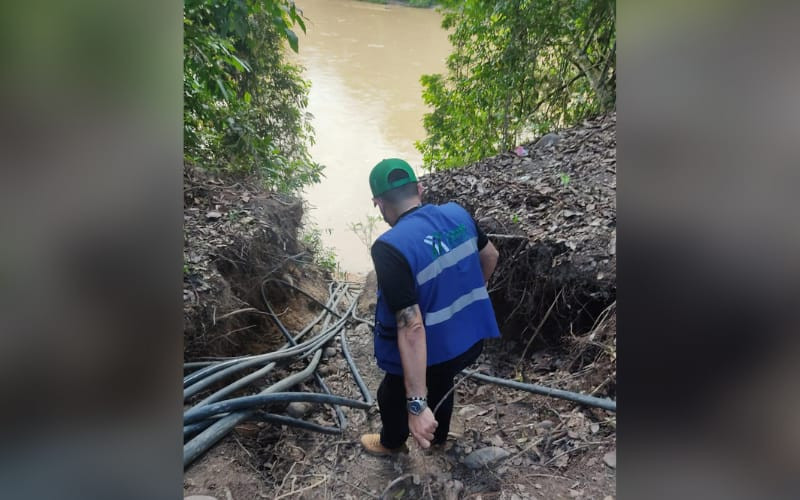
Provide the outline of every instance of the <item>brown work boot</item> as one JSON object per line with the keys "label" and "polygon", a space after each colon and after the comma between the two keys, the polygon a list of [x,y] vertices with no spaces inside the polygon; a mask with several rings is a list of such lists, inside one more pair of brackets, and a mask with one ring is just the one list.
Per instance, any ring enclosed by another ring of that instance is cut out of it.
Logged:
{"label": "brown work boot", "polygon": [[365,451],[369,454],[375,456],[390,456],[402,452],[408,452],[408,448],[405,444],[398,448],[390,449],[382,445],[380,441],[380,434],[376,433],[374,434],[365,434],[361,436],[361,443]]}

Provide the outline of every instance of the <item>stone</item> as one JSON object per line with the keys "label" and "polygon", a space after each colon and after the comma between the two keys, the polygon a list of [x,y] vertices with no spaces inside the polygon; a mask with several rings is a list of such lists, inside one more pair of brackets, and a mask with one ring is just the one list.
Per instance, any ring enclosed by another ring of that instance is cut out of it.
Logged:
{"label": "stone", "polygon": [[542,137],[535,143],[534,148],[541,148],[558,144],[561,140],[561,136],[555,133],[548,133]]}
{"label": "stone", "polygon": [[511,454],[503,448],[492,446],[479,449],[466,456],[462,461],[468,468],[475,469],[480,468],[508,457]]}
{"label": "stone", "polygon": [[306,402],[293,402],[288,405],[287,409],[287,413],[292,417],[297,418],[301,418],[307,414],[310,410],[313,404]]}
{"label": "stone", "polygon": [[332,373],[332,371],[333,371],[331,367],[327,365],[319,365],[317,369],[317,372],[322,376],[326,376]]}
{"label": "stone", "polygon": [[367,336],[371,335],[371,331],[369,325],[368,325],[364,323],[360,323],[355,327],[355,332],[356,336]]}
{"label": "stone", "polygon": [[606,453],[603,458],[604,463],[611,468],[614,469],[616,468],[616,451],[613,451]]}
{"label": "stone", "polygon": [[326,359],[334,356],[338,353],[337,352],[336,348],[332,347],[326,347],[323,352],[323,358]]}

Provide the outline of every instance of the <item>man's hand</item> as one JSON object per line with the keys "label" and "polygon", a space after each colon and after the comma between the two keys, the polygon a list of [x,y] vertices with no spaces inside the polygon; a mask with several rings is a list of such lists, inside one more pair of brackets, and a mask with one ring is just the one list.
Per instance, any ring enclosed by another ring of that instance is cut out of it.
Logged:
{"label": "man's hand", "polygon": [[430,408],[425,408],[421,414],[417,416],[409,413],[408,418],[408,425],[411,433],[420,446],[424,449],[429,448],[434,437],[434,432],[438,425]]}

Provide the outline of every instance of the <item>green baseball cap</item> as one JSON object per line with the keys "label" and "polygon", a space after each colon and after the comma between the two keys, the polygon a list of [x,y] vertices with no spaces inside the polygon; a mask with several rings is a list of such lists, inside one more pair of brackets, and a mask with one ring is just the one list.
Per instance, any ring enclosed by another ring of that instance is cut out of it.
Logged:
{"label": "green baseball cap", "polygon": [[[396,158],[391,158],[383,160],[374,166],[369,177],[370,187],[374,198],[377,197],[388,191],[413,182],[417,182],[416,176],[412,168],[406,161]],[[404,172],[408,175],[390,182],[389,180],[390,174],[398,170]]]}

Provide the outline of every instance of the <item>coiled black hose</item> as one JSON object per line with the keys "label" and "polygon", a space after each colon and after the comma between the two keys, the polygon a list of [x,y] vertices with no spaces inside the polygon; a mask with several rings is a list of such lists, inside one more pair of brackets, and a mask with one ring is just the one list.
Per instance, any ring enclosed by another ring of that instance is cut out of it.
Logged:
{"label": "coiled black hose", "polygon": [[[303,370],[277,382],[257,395],[214,402],[210,401],[243,387],[263,374],[255,375],[261,371],[267,372],[268,365],[230,384],[185,413],[184,437],[199,433],[184,445],[184,466],[188,465],[242,421],[257,419],[266,415],[272,415],[268,421],[326,433],[341,433],[345,423],[341,409],[337,414],[340,427],[327,427],[290,417],[256,412],[253,408],[273,401],[310,401],[366,409],[372,406],[372,399],[367,390],[364,402],[333,395],[316,372],[321,355],[321,348],[344,329],[348,319],[352,317],[357,301],[352,299],[349,308],[343,314],[335,311],[334,297],[341,287],[337,284],[335,293],[331,284],[331,299],[324,305],[305,292],[282,280],[270,279],[263,282],[275,281],[299,291],[321,305],[327,311],[339,319],[329,327],[327,317],[322,332],[306,342],[263,355],[247,356],[221,361],[217,364],[206,366],[185,377],[186,394],[193,395],[204,388],[237,372],[250,367],[268,363],[274,366],[275,362],[295,356],[299,358],[311,356],[310,364]],[[326,394],[304,393],[284,393],[280,392],[309,378],[313,374]],[[356,380],[363,382],[349,352],[345,357]],[[271,315],[288,341],[291,336],[269,306]],[[338,298],[342,297],[347,291],[345,286]],[[311,329],[311,324],[301,334]],[[297,341],[302,334],[291,340]],[[365,389],[359,386],[363,395]],[[275,398],[275,394],[283,394]]]}
{"label": "coiled black hose", "polygon": [[[268,299],[264,288],[268,280],[264,280],[261,285],[261,293],[262,299],[272,320],[287,340],[292,346],[296,345],[296,340],[293,338],[288,330],[275,313]],[[337,284],[334,291],[333,285],[329,289],[329,293],[331,298],[335,297],[338,291],[341,290],[341,294],[337,299],[333,301],[332,307],[335,308],[341,298],[345,296],[347,291],[347,285],[342,286]],[[343,430],[346,426],[347,421],[339,405],[334,405],[334,410],[338,423],[339,428]],[[317,383],[325,394],[332,394],[330,390],[320,375],[315,370],[314,376]]]}
{"label": "coiled black hose", "polygon": [[[340,334],[339,338],[342,349],[342,353],[350,369],[350,371],[362,395],[365,402],[369,404],[373,404],[373,399],[371,394],[363,380],[356,366],[348,347],[347,340],[346,329],[343,329]],[[353,299],[353,303],[357,303],[358,296]]]}
{"label": "coiled black hose", "polygon": [[[293,417],[259,411],[249,417],[247,421],[261,421],[290,426],[327,434],[341,434],[342,430],[338,427],[325,426]],[[185,425],[183,429],[184,437],[190,436],[208,427],[220,418],[212,417],[197,423]]]}
{"label": "coiled black hose", "polygon": [[346,323],[346,316],[338,321],[332,326],[315,337],[305,342],[289,348],[253,357],[230,364],[223,369],[199,379],[190,386],[184,389],[184,399],[192,396],[216,382],[233,374],[254,366],[259,366],[271,361],[289,358],[298,355],[310,355],[332,339]]}
{"label": "coiled black hose", "polygon": [[[275,361],[267,365],[221,389],[194,405],[196,407],[221,400],[225,396],[245,387],[269,373],[276,365]],[[293,338],[289,335],[287,331],[282,330],[289,341],[281,347],[281,350],[289,346],[297,345],[297,341],[307,333],[324,317],[330,313],[324,311],[307,325]],[[342,288],[338,283],[335,290],[331,289],[331,295],[327,305],[336,305],[341,297],[335,298],[337,292]],[[266,297],[262,297],[266,301]]]}
{"label": "coiled black hose", "polygon": [[369,409],[372,405],[361,401],[335,395],[303,392],[284,392],[241,397],[210,404],[199,408],[187,411],[184,415],[184,424],[191,424],[220,413],[228,413],[278,402],[307,402],[337,404],[362,409]]}
{"label": "coiled black hose", "polygon": [[[184,445],[183,454],[185,467],[229,432],[236,425],[250,417],[256,411],[251,410],[236,412],[219,419]],[[321,357],[321,350],[317,352],[307,367],[303,370],[277,382],[262,391],[260,395],[279,393],[309,378],[314,372]],[[195,412],[200,412],[208,409],[208,405],[191,409],[184,414],[184,421],[186,424],[186,415]],[[214,405],[224,405],[225,401],[214,403]],[[223,411],[217,411],[209,413],[209,416],[218,413]]]}

